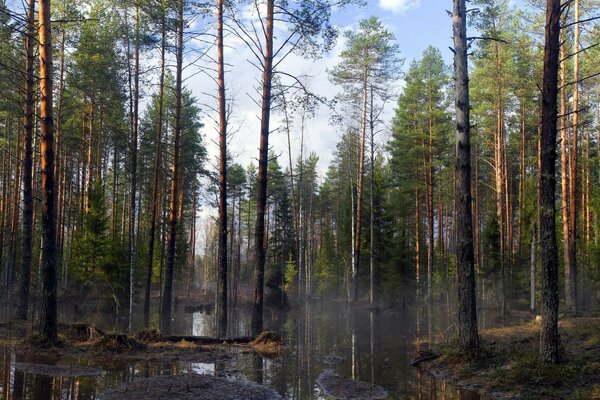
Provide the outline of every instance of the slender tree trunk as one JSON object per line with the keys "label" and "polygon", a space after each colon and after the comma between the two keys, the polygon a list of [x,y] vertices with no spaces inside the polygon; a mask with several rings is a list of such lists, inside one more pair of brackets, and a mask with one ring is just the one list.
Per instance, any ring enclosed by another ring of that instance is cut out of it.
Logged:
{"label": "slender tree trunk", "polygon": [[264,51],[262,87],[262,102],[259,159],[258,184],[257,209],[257,215],[255,229],[255,251],[254,290],[251,329],[253,335],[261,332],[263,328],[264,281],[266,251],[265,234],[265,213],[267,205],[267,189],[268,149],[271,102],[271,86],[273,71],[273,44],[274,0],[267,0],[266,5],[267,12]]}
{"label": "slender tree trunk", "polygon": [[135,233],[136,209],[137,175],[137,157],[138,135],[139,120],[138,116],[139,110],[139,77],[140,73],[139,68],[140,46],[140,20],[140,7],[139,2],[135,1],[135,23],[134,62],[133,81],[134,85],[133,98],[132,132],[130,148],[131,163],[130,167],[131,179],[130,209],[129,220],[129,261],[130,265],[129,284],[129,321],[128,328],[131,332],[133,317],[133,308],[135,289],[135,276],[137,260],[136,237]]}
{"label": "slender tree trunk", "polygon": [[[574,60],[573,81],[575,81],[573,95],[573,134],[569,153],[570,157],[569,164],[570,168],[569,177],[569,240],[568,247],[569,271],[565,270],[565,288],[566,306],[568,314],[575,314],[577,311],[577,253],[576,249],[577,237],[577,222],[578,216],[577,203],[578,147],[579,115],[579,56],[578,52],[579,48],[580,24],[576,23],[574,27],[574,50],[573,48]],[[574,0],[575,13],[574,17],[576,22],[579,22],[579,0]]]}
{"label": "slender tree trunk", "polygon": [[363,71],[362,105],[361,128],[361,133],[359,149],[359,155],[357,192],[356,213],[356,224],[354,234],[354,253],[352,271],[352,301],[356,302],[358,298],[359,276],[361,249],[361,234],[362,218],[364,167],[367,124],[368,79],[367,72]]}
{"label": "slender tree trunk", "polygon": [[[435,249],[434,248],[434,177],[433,152],[433,121],[430,117],[428,123],[429,139],[427,155],[426,182],[426,198],[427,204],[426,208],[427,216],[427,275],[427,298],[429,304],[433,301],[433,276]],[[430,101],[429,106],[430,115],[433,111],[433,106]],[[430,310],[431,306],[427,309]]]}
{"label": "slender tree trunk", "polygon": [[54,148],[52,104],[52,58],[50,0],[39,0],[39,47],[40,69],[40,104],[41,138],[42,219],[42,268],[43,284],[39,331],[38,331],[41,341],[54,344],[57,340],[57,259],[56,236],[56,198],[54,174]]}
{"label": "slender tree trunk", "polygon": [[459,334],[459,344],[462,351],[470,353],[476,353],[479,347],[479,340],[477,322],[473,241],[471,183],[470,148],[469,85],[467,61],[466,11],[465,0],[454,0],[453,18],[454,48],[454,63],[456,83],[455,90],[456,122],[457,126],[456,139],[456,215],[457,257],[457,271],[459,310],[458,326]]}
{"label": "slender tree trunk", "polygon": [[223,37],[223,0],[217,0],[217,52],[218,76],[219,130],[220,159],[219,172],[219,267],[216,310],[217,314],[217,337],[226,337],[227,333],[227,296],[228,292],[227,287],[228,263],[227,252],[227,227],[227,145],[226,96],[225,89],[224,66],[223,49],[224,51]]}
{"label": "slender tree trunk", "polygon": [[159,200],[159,182],[162,142],[163,119],[164,97],[165,60],[166,46],[166,14],[164,1],[161,1],[161,69],[159,81],[159,89],[157,127],[156,149],[153,174],[152,203],[152,208],[150,224],[150,229],[146,270],[146,280],[144,302],[144,323],[147,328],[149,325],[150,305],[150,301],[152,285],[152,270],[154,255],[154,249],[156,234],[156,228]]}
{"label": "slender tree trunk", "polygon": [[375,304],[375,245],[375,231],[374,227],[375,219],[375,203],[374,199],[375,185],[375,179],[374,175],[375,171],[375,146],[374,142],[375,132],[374,125],[375,123],[373,114],[374,106],[373,101],[374,94],[371,89],[370,96],[370,116],[369,120],[370,136],[370,242],[369,240],[370,251],[369,262],[370,260],[369,276],[370,287],[369,294],[369,301],[371,305]]}
{"label": "slender tree trunk", "polygon": [[182,95],[183,44],[183,31],[184,27],[183,14],[183,0],[178,0],[178,33],[176,56],[176,81],[175,96],[176,100],[174,120],[174,146],[173,167],[171,183],[171,196],[169,210],[169,227],[167,245],[165,280],[161,307],[161,329],[164,334],[170,334],[171,328],[171,311],[176,239],[178,220],[178,211],[180,171],[179,158],[180,149],[181,123]]}
{"label": "slender tree trunk", "polygon": [[90,210],[90,203],[93,185],[93,180],[94,170],[93,149],[99,145],[94,142],[94,131],[95,109],[95,101],[93,93],[90,99],[90,106],[88,124],[88,132],[89,138],[87,144],[88,144],[87,157],[87,194],[85,198],[85,205],[84,210],[87,214]]}
{"label": "slender tree trunk", "polygon": [[[567,151],[567,147],[569,140],[568,129],[568,116],[567,118],[568,103],[566,90],[567,70],[567,64],[564,60],[560,65],[560,84],[561,106],[560,115],[561,157],[561,196],[562,218],[562,229],[564,246],[563,251],[563,255],[565,274],[566,301],[569,302],[567,309],[570,311],[571,306],[570,301],[571,299],[569,295],[572,285],[571,280],[571,260],[569,256],[570,242],[570,226],[569,219],[570,215],[569,186],[569,181],[568,177],[569,171],[569,157]],[[562,43],[560,47],[560,58],[563,59],[566,57],[565,31],[561,31],[560,35]]]}
{"label": "slender tree trunk", "polygon": [[542,324],[540,344],[540,356],[543,361],[557,364],[560,360],[558,322],[558,260],[555,225],[556,153],[557,89],[560,30],[560,0],[547,0],[546,11],[545,40],[542,97],[542,114],[540,142],[541,159],[540,180],[540,220],[542,276]]}
{"label": "slender tree trunk", "polygon": [[[420,230],[421,218],[420,211],[421,207],[420,202],[419,188],[417,184],[415,191],[415,255],[415,271],[416,293],[417,309],[420,309],[421,293],[421,274],[420,251]],[[417,167],[416,175],[416,179],[418,182],[418,169]]]}
{"label": "slender tree trunk", "polygon": [[29,300],[30,280],[30,275],[32,260],[32,234],[33,212],[32,176],[33,156],[33,152],[32,148],[33,134],[34,84],[33,66],[34,62],[35,10],[35,0],[28,0],[26,48],[26,61],[25,72],[26,76],[24,116],[24,144],[23,177],[23,239],[22,262],[20,286],[17,311],[17,319],[26,320]]}
{"label": "slender tree trunk", "polygon": [[516,253],[520,253],[523,239],[523,218],[525,210],[525,203],[524,199],[525,187],[526,149],[526,137],[525,102],[523,98],[520,105],[520,125],[521,131],[519,155],[519,189],[518,198],[519,205],[518,214],[517,249]]}
{"label": "slender tree trunk", "polygon": [[56,132],[56,148],[55,171],[56,181],[58,185],[57,190],[58,195],[57,202],[57,207],[58,251],[59,268],[62,266],[63,256],[65,224],[64,219],[65,208],[64,205],[66,193],[66,160],[63,161],[61,152],[62,148],[62,126],[63,104],[64,81],[65,69],[65,57],[66,35],[64,27],[61,30],[59,72],[59,79],[57,91]]}
{"label": "slender tree trunk", "polygon": [[20,203],[21,182],[22,166],[23,166],[20,154],[21,154],[21,137],[18,135],[14,152],[15,165],[14,186],[12,193],[12,206],[10,232],[10,238],[9,261],[6,273],[5,281],[5,285],[7,289],[7,295],[10,297],[13,287],[16,270],[18,239],[18,231]]}
{"label": "slender tree trunk", "polygon": [[536,280],[537,258],[536,246],[537,228],[535,221],[532,226],[531,238],[530,255],[530,309],[533,313],[536,308]]}

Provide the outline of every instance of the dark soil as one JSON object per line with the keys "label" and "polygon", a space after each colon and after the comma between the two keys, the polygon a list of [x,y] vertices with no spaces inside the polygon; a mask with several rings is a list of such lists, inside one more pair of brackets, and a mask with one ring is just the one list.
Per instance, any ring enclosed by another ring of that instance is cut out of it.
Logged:
{"label": "dark soil", "polygon": [[342,377],[336,374],[331,370],[325,370],[320,375],[317,382],[326,395],[335,399],[359,400],[370,400],[383,399],[387,398],[388,394],[386,390],[379,386],[364,382]]}

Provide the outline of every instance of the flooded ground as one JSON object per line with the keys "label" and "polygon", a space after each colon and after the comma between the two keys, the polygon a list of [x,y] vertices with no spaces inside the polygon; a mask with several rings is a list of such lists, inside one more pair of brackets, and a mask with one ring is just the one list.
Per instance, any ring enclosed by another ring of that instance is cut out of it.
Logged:
{"label": "flooded ground", "polygon": [[[57,360],[48,360],[32,355],[19,354],[19,349],[0,349],[0,386],[3,400],[84,400],[101,399],[104,391],[141,378],[190,372],[214,375],[234,380],[248,380],[272,387],[284,400],[327,399],[317,382],[322,371],[329,370],[340,376],[379,385],[387,390],[389,399],[480,399],[478,395],[457,389],[409,366],[415,352],[415,339],[420,336],[441,338],[451,325],[443,307],[435,308],[443,312],[433,312],[430,318],[418,318],[408,310],[387,310],[379,312],[347,307],[344,303],[325,302],[308,304],[284,313],[266,311],[265,326],[280,333],[286,344],[282,357],[270,359],[232,348],[233,355],[208,362],[177,361],[166,363],[149,360],[137,362],[121,362],[117,353],[111,362],[95,363],[84,355],[67,360],[58,360],[59,365],[80,365],[99,369],[98,374],[78,375],[76,370],[71,374],[63,372],[61,376],[48,377],[22,367],[23,363],[41,363],[56,364]],[[173,334],[210,336],[215,332],[211,307],[190,307],[179,303],[174,318]],[[103,329],[124,331],[128,323],[124,319],[86,310],[73,309],[61,316],[62,322],[68,323],[76,320],[92,323]],[[239,308],[232,315],[230,330],[231,336],[243,336],[249,333],[249,312]]]}

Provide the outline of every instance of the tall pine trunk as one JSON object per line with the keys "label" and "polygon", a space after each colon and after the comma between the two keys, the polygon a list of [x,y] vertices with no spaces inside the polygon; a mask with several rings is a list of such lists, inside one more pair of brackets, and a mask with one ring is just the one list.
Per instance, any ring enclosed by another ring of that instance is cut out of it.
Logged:
{"label": "tall pine trunk", "polygon": [[33,159],[32,143],[33,139],[34,83],[33,67],[34,61],[34,43],[35,27],[34,23],[35,13],[35,0],[29,0],[27,13],[26,62],[25,72],[26,76],[24,116],[24,148],[23,173],[22,177],[23,181],[23,242],[21,276],[17,312],[17,319],[23,320],[27,319],[27,315],[29,299],[30,281],[30,275],[32,260],[32,234],[33,212],[32,173]]}
{"label": "tall pine trunk", "polygon": [[271,100],[271,87],[273,72],[273,44],[274,0],[267,0],[266,9],[267,9],[264,51],[263,58],[262,99],[259,157],[257,211],[254,240],[255,252],[254,285],[251,331],[254,335],[261,332],[263,328],[264,282],[266,252],[265,233],[265,214],[267,203],[267,184],[268,152]]}
{"label": "tall pine trunk", "polygon": [[134,85],[133,92],[133,111],[131,119],[131,124],[130,163],[131,183],[129,225],[129,262],[130,266],[129,281],[129,321],[128,328],[131,332],[133,317],[133,308],[135,289],[135,276],[137,260],[136,237],[136,203],[137,181],[137,158],[138,134],[139,120],[138,116],[139,110],[139,73],[140,41],[139,25],[140,23],[140,5],[136,0],[135,5],[135,25],[134,62],[133,81]]}
{"label": "tall pine trunk", "polygon": [[40,110],[41,132],[41,154],[42,226],[42,301],[38,334],[42,342],[53,343],[57,342],[57,258],[56,235],[56,198],[54,172],[54,152],[53,119],[52,111],[53,105],[52,55],[50,5],[50,0],[39,0],[39,47],[40,69]]}
{"label": "tall pine trunk", "polygon": [[540,146],[540,222],[542,277],[542,324],[540,346],[540,355],[542,360],[547,362],[556,363],[560,362],[558,322],[558,308],[559,304],[558,289],[558,259],[555,220],[556,159],[557,113],[557,88],[560,30],[560,0],[547,0],[546,11],[545,40],[542,97],[542,112]]}
{"label": "tall pine trunk", "polygon": [[575,20],[574,47],[573,51],[574,59],[573,80],[574,82],[572,119],[573,131],[569,155],[570,155],[569,165],[570,169],[569,174],[569,214],[568,218],[569,226],[569,239],[567,253],[569,270],[565,270],[565,296],[567,312],[574,315],[577,311],[577,252],[576,248],[577,236],[577,231],[578,207],[577,200],[578,150],[579,112],[579,56],[578,52],[579,48],[579,0],[574,0],[574,6],[575,10],[574,15]]}
{"label": "tall pine trunk", "polygon": [[219,265],[216,309],[217,315],[217,337],[225,337],[227,333],[227,282],[228,268],[227,245],[228,226],[227,223],[227,132],[224,63],[223,52],[224,48],[223,39],[223,0],[217,0],[217,53],[218,75],[217,79],[218,85],[219,129],[220,160],[219,171],[219,246],[218,250],[219,256]]}
{"label": "tall pine trunk", "polygon": [[475,353],[479,347],[479,341],[477,321],[473,241],[470,148],[469,85],[467,52],[468,48],[466,32],[466,11],[465,0],[454,0],[453,17],[453,24],[455,83],[456,133],[456,218],[457,274],[459,309],[458,318],[459,344],[462,351],[469,353]]}
{"label": "tall pine trunk", "polygon": [[161,329],[164,334],[170,334],[171,330],[171,311],[175,253],[179,206],[178,205],[179,199],[180,169],[179,160],[181,128],[182,90],[183,46],[183,31],[184,27],[183,14],[183,0],[178,0],[178,34],[176,56],[176,76],[175,99],[176,99],[174,121],[174,133],[173,166],[171,184],[171,195],[169,209],[168,236],[167,240],[166,263],[164,283],[164,289],[162,294],[161,315]]}
{"label": "tall pine trunk", "polygon": [[360,261],[361,251],[361,235],[362,215],[364,179],[365,149],[367,125],[367,111],[368,89],[368,77],[366,69],[363,74],[362,101],[361,131],[359,149],[359,155],[357,191],[356,212],[355,222],[356,221],[354,236],[354,252],[352,270],[352,301],[356,302],[358,298]]}
{"label": "tall pine trunk", "polygon": [[162,142],[164,95],[165,60],[166,46],[166,19],[164,1],[160,3],[162,4],[161,14],[161,69],[159,81],[158,115],[157,120],[157,129],[156,150],[154,163],[152,191],[152,206],[148,250],[148,255],[146,263],[146,280],[144,302],[144,323],[147,328],[149,325],[150,302],[152,283],[152,270],[154,255],[154,249],[156,234],[156,227],[159,199],[159,183]]}

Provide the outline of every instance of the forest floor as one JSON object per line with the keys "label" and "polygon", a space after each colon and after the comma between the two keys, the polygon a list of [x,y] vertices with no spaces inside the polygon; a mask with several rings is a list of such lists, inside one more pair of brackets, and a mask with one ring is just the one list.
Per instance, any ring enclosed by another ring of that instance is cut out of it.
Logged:
{"label": "forest floor", "polygon": [[440,378],[467,389],[479,392],[493,398],[504,399],[600,399],[600,318],[573,318],[560,320],[559,329],[561,339],[562,363],[557,365],[543,363],[539,361],[539,340],[540,324],[535,322],[506,327],[490,329],[480,332],[481,340],[481,350],[478,356],[469,358],[458,353],[456,344],[450,343],[435,345],[433,351],[440,357],[420,363],[420,367]]}

